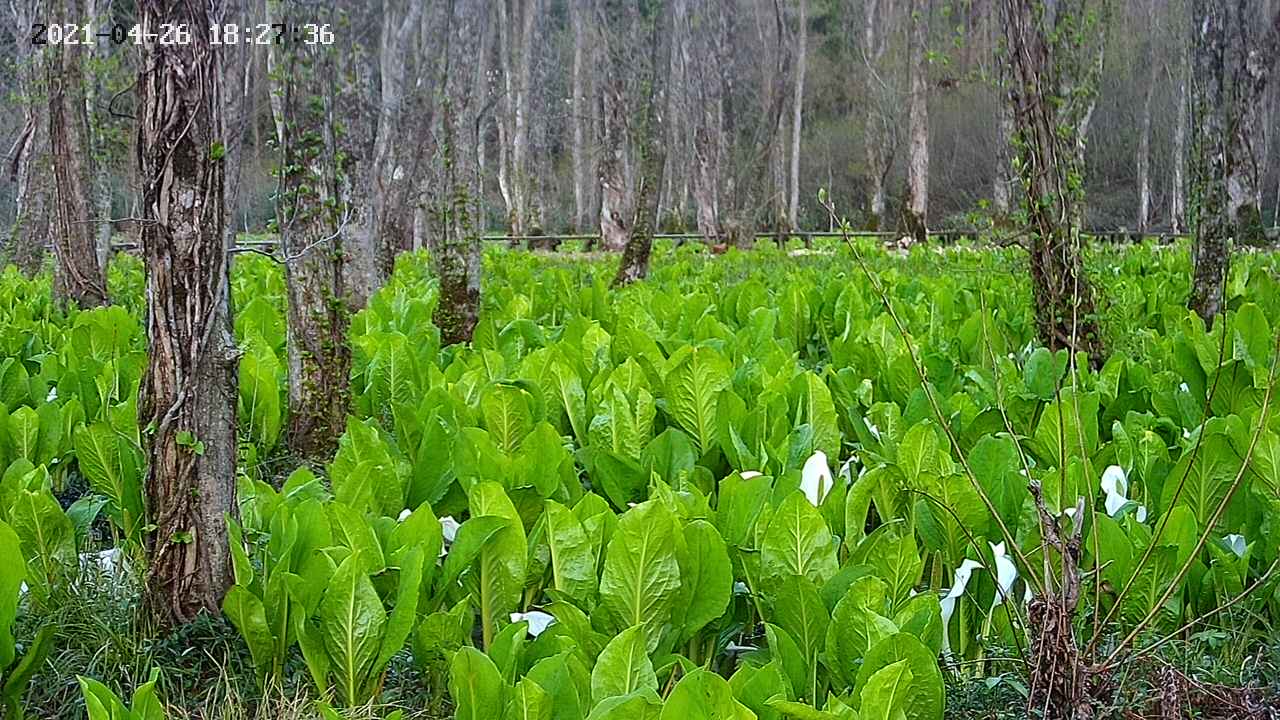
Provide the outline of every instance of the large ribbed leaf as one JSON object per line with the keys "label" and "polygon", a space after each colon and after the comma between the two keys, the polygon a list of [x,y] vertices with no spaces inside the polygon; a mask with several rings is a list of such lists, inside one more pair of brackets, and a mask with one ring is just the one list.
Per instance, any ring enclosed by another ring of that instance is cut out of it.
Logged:
{"label": "large ribbed leaf", "polygon": [[800,492],[796,491],[785,498],[773,515],[764,536],[761,547],[761,567],[766,587],[775,587],[789,576],[798,575],[807,578],[819,587],[836,573],[838,566],[833,538],[821,514]]}
{"label": "large ribbed leaf", "polygon": [[610,640],[598,657],[591,674],[591,696],[593,704],[598,704],[609,697],[623,696],[644,688],[657,691],[658,683],[654,668],[648,656],[648,647],[643,626],[637,625],[623,631]]}
{"label": "large ribbed leaf", "polygon": [[519,447],[524,438],[532,431],[535,421],[530,393],[515,384],[497,383],[486,390],[481,400],[481,409],[486,428],[496,445],[509,455],[513,455]]}
{"label": "large ribbed leaf", "polygon": [[73,438],[79,468],[95,492],[108,498],[110,502],[107,512],[125,533],[126,537],[131,537],[143,519],[142,478],[135,450],[106,423],[95,423],[76,429]]}
{"label": "large ribbed leaf", "polygon": [[509,615],[519,604],[523,590],[527,558],[527,541],[520,517],[501,485],[495,482],[480,482],[473,487],[469,495],[471,511],[474,519],[489,517],[500,518],[505,522],[481,547],[476,561],[479,573],[480,605],[484,641],[487,646],[499,626],[506,623]]}
{"label": "large ribbed leaf", "polygon": [[553,501],[546,501],[545,514],[547,521],[547,535],[554,587],[582,608],[589,610],[594,606],[597,583],[595,550],[582,524],[570,510]]}
{"label": "large ribbed leaf", "polygon": [[475,648],[462,647],[454,656],[450,666],[449,691],[455,705],[455,720],[492,720],[501,717],[504,706],[504,683],[494,662]]}
{"label": "large ribbed leaf", "polygon": [[711,447],[717,431],[716,412],[719,395],[729,384],[731,366],[717,351],[707,347],[684,346],[675,352],[668,362],[664,385],[664,394],[667,412],[677,424],[694,439],[700,451],[705,454]]}
{"label": "large ribbed leaf", "polygon": [[619,521],[618,527],[609,543],[600,584],[600,627],[614,633],[636,625],[643,625],[650,650],[656,647],[663,628],[671,616],[672,606],[680,587],[680,571],[675,546],[677,541],[675,521],[668,509],[657,500],[643,503],[627,511]]}
{"label": "large ribbed leaf", "polygon": [[330,660],[339,695],[346,704],[353,706],[367,701],[365,683],[375,665],[387,619],[379,596],[356,555],[352,555],[341,564],[330,581],[318,610],[320,619],[324,648]]}

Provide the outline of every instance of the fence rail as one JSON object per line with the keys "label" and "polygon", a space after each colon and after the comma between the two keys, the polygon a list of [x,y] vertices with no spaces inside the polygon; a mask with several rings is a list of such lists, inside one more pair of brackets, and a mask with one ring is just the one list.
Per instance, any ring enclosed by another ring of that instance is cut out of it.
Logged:
{"label": "fence rail", "polygon": [[[516,244],[529,241],[552,242],[600,240],[599,233],[587,234],[572,234],[520,235],[508,235],[490,234],[483,237],[486,242]],[[974,228],[929,231],[927,236],[944,240],[965,237],[976,237],[988,231]],[[239,239],[236,244],[238,249],[267,252],[279,246],[279,239]],[[1102,238],[1129,239],[1139,235],[1134,231],[1123,229],[1096,229],[1084,231],[1086,235]],[[655,239],[680,240],[706,240],[706,235],[699,233],[659,233],[654,235]],[[1144,237],[1173,238],[1190,238],[1190,233],[1161,229],[1152,229],[1140,235]],[[807,239],[837,235],[834,230],[813,231],[791,231],[787,236]],[[137,240],[112,240],[111,249],[121,251],[134,251],[140,247]],[[886,238],[899,237],[900,233],[889,231],[856,231],[855,236]],[[774,234],[756,234],[757,240],[773,240]],[[1280,226],[1267,231],[1271,234],[1280,233]]]}

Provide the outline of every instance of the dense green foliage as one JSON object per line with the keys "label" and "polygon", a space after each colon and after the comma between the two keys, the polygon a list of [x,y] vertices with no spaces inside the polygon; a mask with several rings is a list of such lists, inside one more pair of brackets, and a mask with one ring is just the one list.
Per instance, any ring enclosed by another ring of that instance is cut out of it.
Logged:
{"label": "dense green foliage", "polygon": [[[1228,288],[1230,313],[1209,332],[1182,306],[1190,275],[1185,248],[1101,249],[1088,257],[1089,271],[1106,290],[1102,322],[1114,354],[1096,371],[1034,345],[1030,296],[1017,252],[958,248],[888,255],[869,244],[861,248],[908,334],[904,337],[845,247],[793,255],[770,249],[713,257],[693,248],[661,248],[650,279],[619,292],[607,289],[613,260],[492,251],[486,256],[484,310],[472,346],[442,348],[430,320],[436,293],[425,256],[403,255],[394,278],[352,322],[354,410],[335,458],[317,467],[297,467],[282,447],[287,407],[283,289],[280,270],[264,257],[240,256],[233,277],[236,331],[241,343],[239,518],[229,520],[236,581],[224,604],[264,687],[278,684],[298,657],[317,695],[336,705],[358,706],[379,695],[392,659],[407,649],[434,697],[450,695],[459,718],[839,718],[933,720],[943,715],[943,664],[981,673],[986,652],[1026,646],[1025,604],[1044,584],[1040,526],[1026,480],[1036,479],[1063,527],[1084,523],[1085,616],[1113,615],[1107,636],[1142,627],[1139,647],[1212,610],[1267,574],[1280,550],[1280,423],[1269,408],[1280,292],[1273,255],[1241,257]],[[0,546],[11,536],[26,566],[7,564],[0,579],[0,673],[12,606],[39,616],[85,572],[84,553],[112,544],[135,560],[146,528],[136,393],[145,358],[140,265],[122,256],[111,267],[114,307],[62,315],[49,300],[48,279],[0,276]],[[1243,600],[1252,633],[1268,633],[1280,610],[1274,579]],[[93,717],[155,717],[148,689],[144,708]],[[110,691],[85,681],[86,696],[110,707]]]}

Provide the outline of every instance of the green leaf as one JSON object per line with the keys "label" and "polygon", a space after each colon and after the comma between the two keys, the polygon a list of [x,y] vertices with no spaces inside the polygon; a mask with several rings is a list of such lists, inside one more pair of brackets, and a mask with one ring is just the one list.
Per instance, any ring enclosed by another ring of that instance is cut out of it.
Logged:
{"label": "green leaf", "polygon": [[367,700],[366,681],[374,667],[387,619],[381,602],[359,559],[354,554],[343,561],[330,581],[319,607],[324,648],[331,660],[340,696],[348,706],[355,706]]}
{"label": "green leaf", "polygon": [[515,684],[513,691],[508,696],[504,720],[550,720],[552,716],[552,701],[547,692],[536,682],[526,677]]}
{"label": "green leaf", "polygon": [[885,666],[869,676],[860,691],[860,718],[867,720],[896,720],[906,717],[908,691],[914,677],[908,667],[908,661],[904,659]]}
{"label": "green leaf", "polygon": [[668,413],[679,427],[689,434],[703,455],[710,450],[716,434],[716,412],[719,393],[728,386],[731,369],[729,363],[716,351],[707,347],[683,346],[673,354],[668,362],[664,382],[664,396]]}
{"label": "green leaf", "polygon": [[22,554],[28,564],[27,580],[32,598],[40,602],[46,602],[54,590],[64,586],[77,569],[78,559],[76,551],[74,527],[55,498],[47,489],[36,492],[24,490],[16,494],[9,518],[10,523],[20,542]]}
{"label": "green leaf", "polygon": [[103,422],[79,427],[72,436],[79,468],[93,490],[109,499],[111,506],[108,512],[127,537],[133,537],[143,519],[142,476],[139,463],[133,451],[115,431]]}
{"label": "green leaf", "polygon": [[726,545],[713,525],[703,520],[695,520],[683,528],[684,544],[678,556],[681,585],[673,619],[681,628],[676,641],[678,645],[687,641],[706,625],[723,614],[728,606],[732,593],[733,575]]}
{"label": "green leaf", "polygon": [[597,705],[608,698],[627,695],[643,688],[657,691],[658,683],[653,666],[648,656],[645,628],[640,624],[619,632],[604,648],[597,659],[591,674],[591,696],[593,705]]}
{"label": "green leaf", "polygon": [[671,617],[672,606],[680,586],[680,570],[675,550],[676,538],[675,522],[669,510],[658,501],[652,500],[641,504],[623,514],[609,544],[599,588],[601,627],[616,632],[637,625],[644,625],[650,651],[656,648],[664,626]]}
{"label": "green leaf", "polygon": [[856,687],[865,688],[873,675],[882,669],[900,661],[905,661],[905,667],[910,673],[910,681],[905,690],[903,706],[906,720],[942,720],[944,685],[935,655],[914,636],[904,633],[896,633],[875,644],[867,654],[858,675]]}
{"label": "green leaf", "polygon": [[501,717],[505,703],[505,693],[504,684],[497,668],[489,658],[479,651],[470,647],[463,647],[455,654],[450,666],[449,691],[455,705],[455,720],[490,720]]}
{"label": "green leaf", "polygon": [[582,524],[572,512],[557,502],[548,500],[545,505],[545,516],[547,520],[547,536],[551,562],[553,586],[585,610],[594,608],[597,585],[595,549],[590,541]]}
{"label": "green leaf", "polygon": [[264,678],[273,666],[275,641],[267,621],[266,613],[261,600],[241,585],[233,585],[225,596],[222,603],[223,612],[245,640],[260,680]]}
{"label": "green leaf", "polygon": [[509,615],[519,605],[524,585],[527,557],[527,542],[520,516],[500,484],[488,481],[476,483],[469,494],[472,517],[497,517],[504,521],[503,526],[481,547],[477,561],[479,570],[480,608],[486,646],[492,640],[495,629],[505,623]]}
{"label": "green leaf", "polygon": [[793,575],[803,576],[819,587],[836,574],[838,567],[834,539],[818,509],[812,506],[801,492],[795,491],[786,497],[771,518],[761,545],[761,565],[765,588],[777,588],[782,581]]}
{"label": "green leaf", "polygon": [[489,388],[482,396],[480,406],[486,428],[497,446],[509,455],[513,455],[519,448],[525,437],[532,431],[535,421],[531,407],[533,400],[529,393],[520,386],[506,383],[497,383]]}
{"label": "green leaf", "polygon": [[754,714],[736,701],[728,682],[718,674],[702,669],[696,669],[683,677],[673,688],[662,709],[660,720],[755,720]]}

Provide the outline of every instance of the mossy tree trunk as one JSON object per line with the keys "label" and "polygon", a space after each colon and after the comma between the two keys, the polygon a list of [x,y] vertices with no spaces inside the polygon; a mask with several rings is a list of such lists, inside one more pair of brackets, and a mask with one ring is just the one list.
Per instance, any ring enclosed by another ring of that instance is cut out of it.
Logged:
{"label": "mossy tree trunk", "polygon": [[[54,296],[60,302],[73,302],[83,308],[107,304],[106,276],[99,261],[93,203],[90,198],[94,177],[85,94],[86,88],[84,58],[90,51],[88,45],[73,43],[48,44],[45,64],[48,80],[50,146],[54,157],[55,213],[54,247],[57,260],[54,281]],[[86,16],[82,0],[60,0],[54,9],[56,16],[77,18]]]}
{"label": "mossy tree trunk", "polygon": [[146,539],[149,561],[143,601],[152,619],[162,627],[188,622],[204,611],[216,612],[232,578],[225,516],[235,512],[237,353],[230,317],[228,255],[224,232],[222,81],[218,52],[210,44],[209,27],[222,19],[222,3],[196,0],[141,0],[137,20],[146,29],[166,23],[190,27],[191,41],[185,44],[160,44],[154,35],[144,35],[137,90],[138,153],[142,186],[141,244],[147,269],[148,365],[140,392],[139,421],[147,436],[148,468],[145,484],[151,530]]}
{"label": "mossy tree trunk", "polygon": [[[344,279],[343,225],[350,213],[342,188],[352,168],[344,161],[331,84],[325,80],[335,74],[334,49],[321,45],[295,44],[269,48],[268,61],[272,107],[281,162],[275,214],[284,258],[287,298],[287,329],[289,417],[287,440],[290,450],[299,457],[320,459],[331,455],[342,432],[350,403],[349,374],[352,360],[347,335],[349,320]],[[269,3],[273,21],[289,16],[286,2]]]}
{"label": "mossy tree trunk", "polygon": [[1100,33],[1101,12],[1107,5],[1083,0],[1064,0],[1053,6],[1021,0],[1003,0],[1003,20],[1011,67],[1008,90],[1015,116],[1015,141],[1024,210],[1029,223],[1029,258],[1038,335],[1046,347],[1086,353],[1094,364],[1101,363],[1103,346],[1096,316],[1092,287],[1082,267],[1081,209],[1084,191],[1083,135],[1095,104],[1102,65],[1101,45],[1091,46]]}

